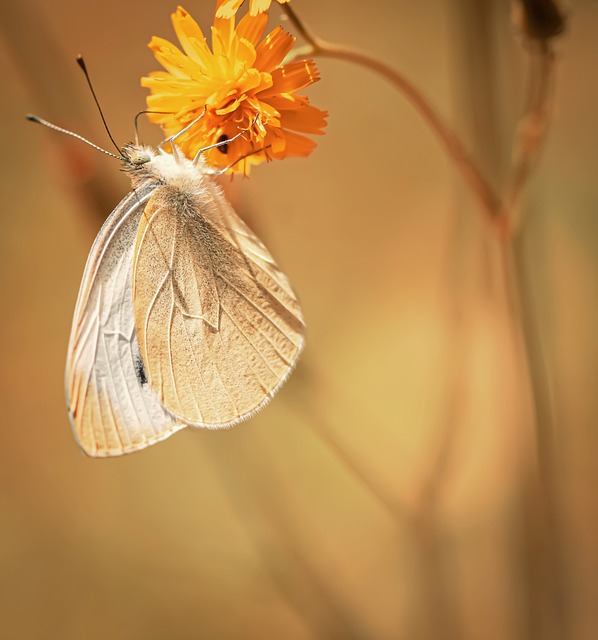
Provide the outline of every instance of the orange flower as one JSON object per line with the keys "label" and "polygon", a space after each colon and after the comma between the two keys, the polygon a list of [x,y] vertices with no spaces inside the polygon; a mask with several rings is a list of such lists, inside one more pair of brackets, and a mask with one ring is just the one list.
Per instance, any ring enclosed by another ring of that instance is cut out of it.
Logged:
{"label": "orange flower", "polygon": [[[231,18],[238,10],[245,0],[218,0],[217,5],[216,18]],[[271,4],[272,0],[249,0],[249,13],[254,16],[260,13],[268,11]],[[279,4],[283,4],[291,0],[278,0]]]}
{"label": "orange flower", "polygon": [[245,133],[229,144],[204,152],[207,164],[221,169],[232,165],[232,171],[246,173],[249,166],[274,158],[310,155],[316,143],[302,134],[322,134],[327,113],[310,105],[307,99],[294,93],[318,80],[319,76],[313,60],[294,61],[281,66],[282,61],[292,48],[296,39],[278,27],[260,41],[266,26],[266,14],[245,15],[236,27],[234,18],[216,19],[212,31],[212,51],[208,46],[199,26],[183,8],[179,7],[172,17],[174,28],[185,53],[164,39],[154,37],[149,45],[159,62],[167,70],[151,73],[140,82],[152,92],[147,99],[148,109],[161,113],[148,114],[151,120],[161,125],[167,136],[174,135],[202,114],[197,123],[176,139],[176,143],[188,157],[193,157],[198,150],[218,142],[231,139],[240,132]]}

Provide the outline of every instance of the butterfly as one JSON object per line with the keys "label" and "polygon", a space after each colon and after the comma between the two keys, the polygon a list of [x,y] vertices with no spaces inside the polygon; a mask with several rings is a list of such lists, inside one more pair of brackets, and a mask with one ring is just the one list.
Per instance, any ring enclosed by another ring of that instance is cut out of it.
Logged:
{"label": "butterfly", "polygon": [[[109,216],[94,241],[84,271],[76,305],[68,349],[65,386],[68,411],[77,443],[86,454],[95,457],[115,456],[140,450],[164,439],[184,427],[226,428],[245,420],[266,405],[290,374],[303,346],[304,323],[299,303],[286,276],[281,272],[266,247],[234,211],[200,154],[192,161],[181,155],[170,138],[172,153],[139,145],[125,145],[119,158],[134,187]],[[35,116],[27,118],[92,143]]]}

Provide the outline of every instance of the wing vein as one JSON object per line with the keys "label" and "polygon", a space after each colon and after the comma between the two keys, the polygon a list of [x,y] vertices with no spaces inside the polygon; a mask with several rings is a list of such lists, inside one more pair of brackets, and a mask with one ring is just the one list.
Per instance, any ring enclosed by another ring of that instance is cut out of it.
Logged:
{"label": "wing vein", "polygon": [[[190,347],[190,351],[195,367],[198,372],[203,384],[204,388],[206,388],[205,381],[203,377],[203,373],[197,361],[191,340],[185,321],[182,322],[184,332]],[[204,420],[203,413],[197,401],[195,393],[191,394],[202,423]]]}
{"label": "wing vein", "polygon": [[245,339],[250,345],[266,365],[267,367],[278,380],[280,376],[274,371],[270,365],[267,360],[261,352],[255,345],[249,337],[243,330],[237,322],[235,318],[231,315],[225,307],[223,307],[223,312],[226,314],[236,327],[238,331],[242,334]]}
{"label": "wing vein", "polygon": [[172,381],[172,383],[178,405],[181,406],[180,397],[178,391],[174,369],[174,363],[172,349],[172,333],[175,307],[174,296],[174,290],[171,297],[170,311],[168,325],[168,351],[170,370]]}
{"label": "wing vein", "polygon": [[[111,364],[111,362],[106,344],[106,339],[104,334],[102,332],[102,345],[110,373],[110,374],[104,381],[104,387],[106,391],[106,398],[115,431],[121,446],[122,451],[126,448],[120,432],[117,418],[110,397],[115,396],[120,416],[124,415],[120,396],[116,390]],[[112,395],[108,389],[109,384],[112,388]],[[122,370],[122,363],[119,357],[119,364]]]}
{"label": "wing vein", "polygon": [[[286,336],[286,332],[250,298],[243,292],[239,288],[235,286],[227,279],[221,276],[223,281],[234,291],[241,297],[243,298],[271,324],[278,331],[282,334]],[[296,318],[295,314],[284,305],[281,302],[281,306],[291,315]],[[289,339],[296,348],[298,345]]]}

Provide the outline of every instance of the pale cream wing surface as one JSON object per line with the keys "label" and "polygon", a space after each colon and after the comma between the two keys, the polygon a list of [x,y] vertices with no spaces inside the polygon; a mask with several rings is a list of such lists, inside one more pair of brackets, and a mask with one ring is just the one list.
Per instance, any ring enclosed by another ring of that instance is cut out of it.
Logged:
{"label": "pale cream wing surface", "polygon": [[86,265],[76,307],[67,358],[66,381],[67,403],[75,436],[80,446],[88,455],[101,457],[118,455],[138,450],[163,439],[184,426],[164,409],[148,384],[139,348],[135,327],[132,298],[132,274],[135,239],[140,216],[154,187],[150,186],[128,195],[112,213],[96,238]]}
{"label": "pale cream wing surface", "polygon": [[285,275],[279,270],[267,249],[238,217],[226,201],[219,187],[206,178],[203,193],[195,194],[169,186],[161,186],[151,196],[139,225],[133,274],[133,295],[135,319],[141,352],[150,384],[168,410],[186,423],[215,428],[229,426],[250,416],[270,399],[291,371],[302,347],[304,326],[298,302]]}

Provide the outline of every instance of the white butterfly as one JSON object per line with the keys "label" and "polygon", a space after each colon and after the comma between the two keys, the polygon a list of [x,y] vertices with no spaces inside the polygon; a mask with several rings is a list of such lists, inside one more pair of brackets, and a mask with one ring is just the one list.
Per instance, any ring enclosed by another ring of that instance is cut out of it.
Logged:
{"label": "white butterfly", "polygon": [[[265,246],[236,214],[199,156],[193,162],[177,154],[132,145],[123,148],[123,165],[132,178],[133,190],[112,212],[94,242],[84,272],[73,321],[66,368],[66,398],[74,433],[81,448],[90,456],[113,456],[140,450],[187,426],[226,428],[253,415],[271,399],[292,370],[302,348],[304,326],[300,307],[287,278],[278,268]],[[29,118],[54,127],[37,118]]]}

